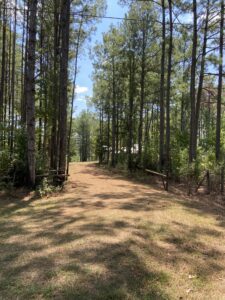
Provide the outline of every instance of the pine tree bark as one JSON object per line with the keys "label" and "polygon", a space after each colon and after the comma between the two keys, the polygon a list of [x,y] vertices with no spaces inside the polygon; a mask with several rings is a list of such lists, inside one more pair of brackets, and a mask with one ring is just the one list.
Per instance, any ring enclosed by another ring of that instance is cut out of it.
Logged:
{"label": "pine tree bark", "polygon": [[169,15],[170,33],[169,40],[168,59],[168,66],[167,85],[167,89],[166,108],[166,166],[168,172],[170,169],[170,106],[171,86],[171,80],[172,64],[173,44],[173,29],[172,4],[172,0],[168,0],[169,10]]}
{"label": "pine tree bark", "polygon": [[[12,24],[10,19],[10,24],[8,25],[9,31],[9,39],[7,43],[8,45],[7,65],[6,82],[5,104],[6,113],[4,122],[7,129],[9,129],[7,128],[11,129],[11,120],[12,100],[12,76],[11,78],[12,71],[11,73],[12,67],[12,34],[13,36],[12,29]],[[10,140],[11,134],[10,129],[9,131],[9,135],[7,132],[6,134],[6,138],[8,141],[8,147],[10,150],[10,145],[11,141]]]}
{"label": "pine tree bark", "polygon": [[217,105],[217,111],[216,130],[216,160],[219,161],[221,157],[221,152],[220,148],[221,140],[221,105],[222,99],[223,79],[223,58],[224,30],[224,0],[221,0],[221,10],[220,29],[220,41],[219,52],[220,52],[219,56],[220,60],[219,65],[219,71],[218,86]]}
{"label": "pine tree bark", "polygon": [[131,172],[133,168],[132,145],[133,147],[133,124],[134,104],[134,58],[134,54],[132,50],[131,49],[129,56],[129,106],[128,125],[128,141],[127,145],[128,163],[128,168]]}
{"label": "pine tree bark", "polygon": [[115,81],[115,58],[113,54],[112,61],[112,75],[113,79],[112,80],[112,154],[111,163],[112,167],[115,167],[116,165],[116,156],[115,152],[116,148],[116,104]]}
{"label": "pine tree bark", "polygon": [[139,118],[138,140],[138,163],[141,163],[142,161],[142,151],[143,131],[143,115],[145,99],[145,86],[146,66],[146,26],[144,21],[143,20],[142,37],[142,46],[141,65],[141,80],[140,84],[141,88],[140,107]]}
{"label": "pine tree bark", "polygon": [[165,87],[165,37],[166,31],[165,22],[165,1],[163,0],[161,1],[162,11],[162,44],[161,63],[161,71],[160,90],[160,126],[159,153],[159,166],[161,170],[163,169],[164,165],[164,140],[165,120],[165,115],[164,117],[165,111],[164,107]]}
{"label": "pine tree bark", "polygon": [[[23,14],[23,27],[22,31],[21,54],[21,68],[20,66],[21,77],[20,82],[21,80],[21,88],[20,103],[21,113],[20,111],[21,117],[21,125],[24,126],[26,121],[26,117],[25,100],[25,79],[24,81],[25,75],[25,71],[26,59],[25,54],[26,56],[27,41],[25,37],[27,26],[28,21],[26,21],[28,13],[27,13],[25,8],[24,7]],[[26,5],[26,0],[25,3]],[[24,61],[25,59],[25,63]]]}
{"label": "pine tree bark", "polygon": [[14,145],[14,134],[15,118],[14,114],[15,108],[15,74],[16,56],[16,44],[17,26],[17,9],[16,11],[17,5],[17,0],[15,0],[14,22],[13,36],[13,40],[12,59],[12,69],[11,88],[11,101],[12,105],[11,118],[11,123],[10,142],[10,152],[12,156]]}
{"label": "pine tree bark", "polygon": [[77,73],[78,69],[78,58],[80,43],[82,29],[83,21],[83,15],[82,18],[80,21],[77,40],[76,46],[75,63],[74,74],[73,85],[71,101],[70,121],[69,124],[68,140],[68,144],[67,148],[68,154],[67,167],[66,174],[69,175],[69,171],[70,155],[70,146],[72,130],[73,115],[74,109],[74,102],[76,86]]}
{"label": "pine tree bark", "polygon": [[26,84],[26,116],[27,124],[26,122],[27,128],[27,149],[28,171],[28,180],[30,185],[33,186],[35,185],[35,59],[36,37],[36,30],[37,4],[37,0],[29,0],[29,9],[28,30],[28,34],[27,57],[27,65],[25,74]]}
{"label": "pine tree bark", "polygon": [[2,126],[3,122],[4,106],[4,99],[5,81],[5,76],[6,58],[6,28],[7,24],[6,13],[6,3],[4,0],[3,5],[2,30],[2,50],[1,69],[1,73],[0,92],[0,123]]}
{"label": "pine tree bark", "polygon": [[107,111],[107,149],[108,147],[107,152],[107,164],[109,164],[110,154],[110,119],[111,121],[110,110],[108,106]]}
{"label": "pine tree bark", "polygon": [[26,26],[24,34],[25,34],[25,44],[24,63],[24,69],[23,86],[24,90],[23,91],[24,93],[22,99],[22,103],[21,122],[24,127],[27,123],[27,104],[26,100],[27,94],[26,96],[27,90],[27,80],[26,75],[28,72],[28,53],[29,35],[29,27],[30,9],[31,2],[30,0],[26,0],[27,7],[27,11],[25,8],[24,11],[24,22],[26,19]]}
{"label": "pine tree bark", "polygon": [[62,0],[61,9],[61,28],[62,38],[61,47],[60,70],[60,92],[59,105],[60,105],[59,122],[59,174],[64,174],[65,176],[66,170],[67,146],[68,139],[67,132],[67,113],[68,95],[67,91],[68,83],[68,68],[69,46],[69,42],[70,20],[70,6],[71,0]]}
{"label": "pine tree bark", "polygon": [[209,15],[210,5],[209,7],[210,1],[208,0],[207,2],[206,15],[205,19],[204,36],[203,41],[202,56],[200,72],[198,89],[196,102],[195,117],[195,127],[193,137],[194,143],[193,148],[194,146],[194,153],[198,152],[197,151],[198,129],[199,127],[199,119],[200,109],[202,94],[204,79],[205,69],[206,51],[207,47],[207,43],[208,37],[207,39],[208,31],[208,27]]}
{"label": "pine tree bark", "polygon": [[[39,112],[38,129],[39,133],[38,138],[38,151],[40,154],[42,147],[42,139],[43,115],[43,100],[44,86],[47,84],[44,84],[44,83],[46,79],[44,75],[44,54],[41,50],[39,62],[40,74],[40,78],[41,82],[39,90]],[[40,49],[43,49],[44,35],[43,24],[44,4],[44,0],[41,0],[41,7],[40,18],[41,22],[39,32],[39,45]],[[45,116],[47,113],[47,111],[45,111]],[[43,151],[42,154],[44,154]],[[45,101],[47,100],[46,98]]]}
{"label": "pine tree bark", "polygon": [[59,133],[58,132],[58,127],[57,127],[59,119],[59,78],[58,74],[59,56],[59,37],[60,33],[59,26],[59,19],[58,4],[57,0],[54,0],[54,55],[53,59],[54,63],[53,69],[54,68],[53,72],[54,84],[52,84],[52,101],[53,109],[52,118],[51,139],[51,148],[50,150],[51,154],[50,163],[51,169],[57,171],[58,169],[58,160],[59,162],[58,151],[59,147],[57,142]]}
{"label": "pine tree bark", "polygon": [[191,71],[190,92],[191,113],[190,122],[190,131],[189,152],[189,160],[190,164],[196,157],[196,150],[194,146],[195,144],[195,122],[196,114],[195,110],[196,106],[196,91],[195,87],[196,79],[196,68],[197,60],[196,56],[197,50],[198,32],[197,23],[197,5],[196,0],[193,0],[192,8],[193,14],[193,28],[192,49],[192,54]]}

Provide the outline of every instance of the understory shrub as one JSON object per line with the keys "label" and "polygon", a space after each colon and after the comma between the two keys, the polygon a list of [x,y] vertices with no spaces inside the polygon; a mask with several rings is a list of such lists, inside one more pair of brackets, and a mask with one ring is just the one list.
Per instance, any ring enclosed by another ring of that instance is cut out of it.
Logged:
{"label": "understory shrub", "polygon": [[62,190],[62,186],[58,186],[54,185],[52,181],[51,182],[48,178],[44,178],[38,186],[36,190],[38,195],[38,196],[43,197],[51,195],[55,193],[57,193],[61,191]]}

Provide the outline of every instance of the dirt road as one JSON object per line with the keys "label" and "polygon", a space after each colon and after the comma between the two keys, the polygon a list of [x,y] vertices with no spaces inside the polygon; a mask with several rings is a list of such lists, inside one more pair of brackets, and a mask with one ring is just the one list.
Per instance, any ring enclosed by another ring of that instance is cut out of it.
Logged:
{"label": "dirt road", "polygon": [[225,246],[224,241],[225,236],[224,207],[200,202],[196,200],[168,193],[156,187],[130,180],[90,164],[72,164],[70,180],[66,187],[65,192],[54,197],[39,199],[18,196],[18,199],[6,198],[0,200],[0,299],[97,299],[101,300],[174,299],[206,299],[225,300]]}

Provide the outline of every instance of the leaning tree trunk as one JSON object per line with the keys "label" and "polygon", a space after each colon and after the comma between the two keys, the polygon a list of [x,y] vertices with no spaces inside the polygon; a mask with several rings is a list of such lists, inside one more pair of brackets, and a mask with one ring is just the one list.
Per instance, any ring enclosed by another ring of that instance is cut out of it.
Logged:
{"label": "leaning tree trunk", "polygon": [[60,88],[59,107],[60,111],[59,116],[59,174],[64,174],[65,176],[66,171],[66,167],[67,145],[67,111],[68,95],[67,91],[68,81],[68,67],[69,45],[69,40],[70,18],[70,6],[71,0],[62,0],[61,9],[61,29],[62,37],[61,48],[60,71]]}
{"label": "leaning tree trunk", "polygon": [[27,136],[27,149],[28,171],[28,176],[29,184],[33,186],[35,185],[35,58],[36,36],[36,26],[37,4],[37,0],[29,0],[29,10],[28,29],[28,33],[27,58],[27,66],[25,74],[26,84],[26,114]]}

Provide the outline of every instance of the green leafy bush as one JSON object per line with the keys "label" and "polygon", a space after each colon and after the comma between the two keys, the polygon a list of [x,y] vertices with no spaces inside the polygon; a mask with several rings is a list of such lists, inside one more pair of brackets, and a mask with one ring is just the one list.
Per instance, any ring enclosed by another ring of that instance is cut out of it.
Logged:
{"label": "green leafy bush", "polygon": [[60,186],[56,186],[51,183],[47,178],[44,178],[41,182],[41,183],[37,188],[37,194],[41,197],[43,197],[51,195],[55,193],[57,193],[61,191],[62,187]]}

